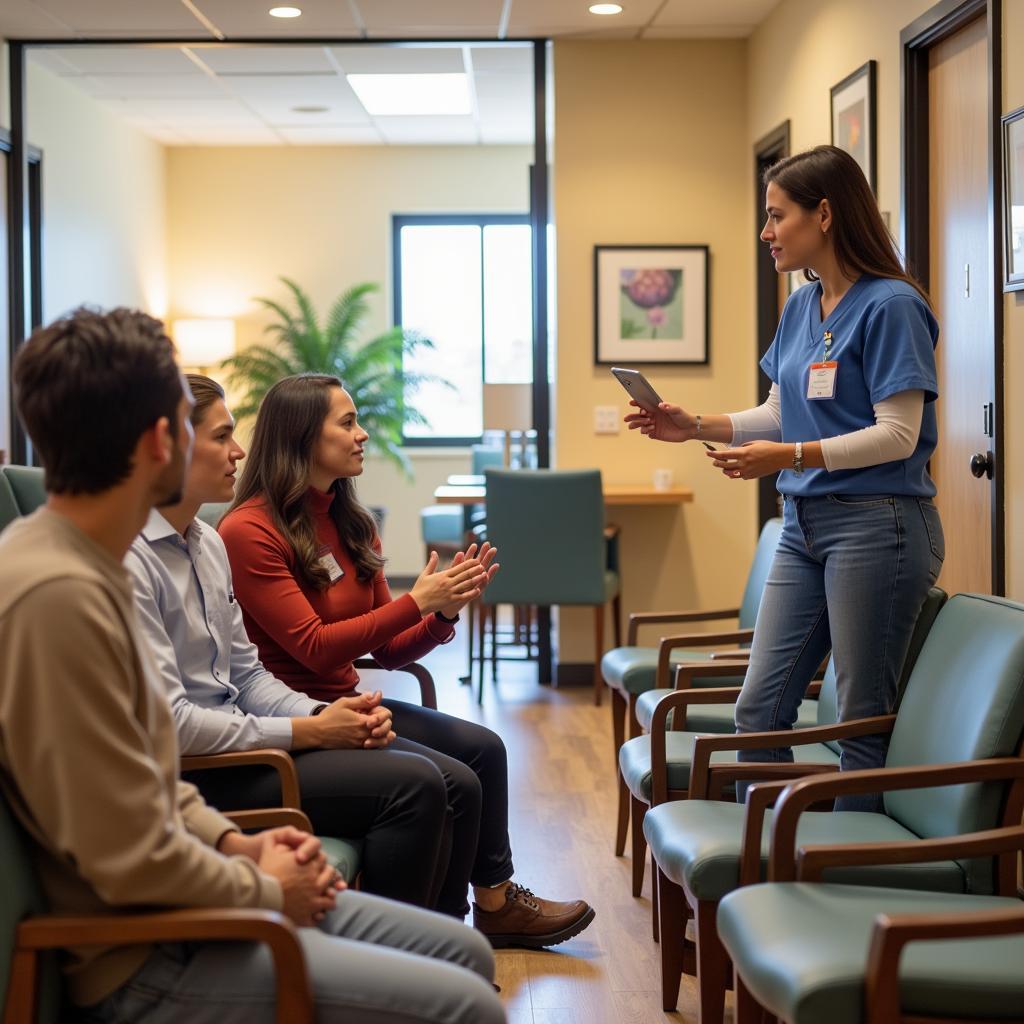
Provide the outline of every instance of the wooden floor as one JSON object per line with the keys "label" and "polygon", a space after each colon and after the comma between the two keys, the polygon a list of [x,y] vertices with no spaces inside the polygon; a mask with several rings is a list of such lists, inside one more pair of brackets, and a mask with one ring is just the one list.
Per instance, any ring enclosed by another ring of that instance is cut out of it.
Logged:
{"label": "wooden floor", "polygon": [[[456,678],[465,671],[465,646],[458,640],[433,652],[424,662],[435,676],[440,710],[483,723],[504,737],[510,760],[510,827],[517,880],[547,898],[586,898],[596,910],[596,921],[578,937],[548,952],[500,951],[497,955],[498,977],[510,1024],[640,1024],[697,1019],[694,980],[684,977],[678,1012],[667,1014],[661,1010],[658,951],[650,935],[650,881],[648,869],[643,898],[634,900],[630,894],[630,859],[613,856],[615,794],[608,700],[598,710],[588,689],[539,687],[534,664],[501,662],[497,688],[487,676],[482,709]],[[396,697],[402,696],[389,678],[389,691]]]}

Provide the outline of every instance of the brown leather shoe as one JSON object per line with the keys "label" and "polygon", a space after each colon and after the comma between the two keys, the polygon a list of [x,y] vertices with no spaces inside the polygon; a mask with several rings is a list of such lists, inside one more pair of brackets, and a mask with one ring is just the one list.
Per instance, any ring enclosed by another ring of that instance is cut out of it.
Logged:
{"label": "brown leather shoe", "polygon": [[543,948],[561,943],[583,931],[594,919],[595,911],[585,901],[557,902],[539,898],[523,886],[510,882],[505,889],[505,904],[497,911],[486,911],[473,903],[473,925],[488,938],[493,948],[513,946],[529,948]]}

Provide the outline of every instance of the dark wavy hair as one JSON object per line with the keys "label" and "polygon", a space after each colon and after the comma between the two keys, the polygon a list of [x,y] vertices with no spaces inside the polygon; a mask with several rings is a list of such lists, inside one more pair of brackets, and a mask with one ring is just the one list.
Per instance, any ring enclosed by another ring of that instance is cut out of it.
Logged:
{"label": "dark wavy hair", "polygon": [[[245,467],[228,514],[245,502],[257,497],[263,499],[274,523],[294,551],[296,574],[306,583],[322,591],[330,585],[329,572],[318,564],[319,544],[312,515],[306,502],[312,453],[319,438],[330,407],[330,390],[344,387],[340,379],[330,375],[304,373],[282,379],[270,388],[260,406]],[[338,479],[331,484],[334,497],[329,510],[342,542],[355,563],[358,579],[364,582],[372,579],[385,563],[375,548],[378,527],[371,513],[357,499],[352,479]]]}
{"label": "dark wavy hair", "polygon": [[56,494],[96,494],[110,489],[127,479],[132,471],[134,449],[141,435],[163,417],[168,420],[171,437],[178,436],[178,409],[183,392],[173,346],[160,321],[138,310],[118,308],[105,312],[83,306],[47,326],[37,329],[19,351],[13,366],[12,381],[16,408],[45,468],[45,489]]}
{"label": "dark wavy hair", "polygon": [[[832,215],[831,237],[839,269],[848,278],[855,278],[861,274],[903,281],[915,288],[925,301],[931,304],[929,296],[921,284],[904,269],[895,241],[884,223],[874,195],[859,165],[847,152],[830,145],[821,145],[810,150],[784,158],[767,168],[763,177],[765,186],[774,182],[798,205],[808,211],[816,210],[823,199],[827,199]],[[806,279],[813,281],[819,278],[811,271],[805,268]]]}

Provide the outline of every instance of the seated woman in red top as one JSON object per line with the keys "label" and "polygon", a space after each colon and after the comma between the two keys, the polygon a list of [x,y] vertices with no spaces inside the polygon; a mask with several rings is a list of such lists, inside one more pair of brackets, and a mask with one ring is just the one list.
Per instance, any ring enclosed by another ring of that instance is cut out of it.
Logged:
{"label": "seated woman in red top", "polygon": [[[449,569],[438,571],[435,553],[409,593],[393,601],[383,571],[384,562],[374,520],[355,496],[353,478],[361,475],[367,433],[359,426],[353,402],[336,377],[304,373],[277,382],[267,394],[258,413],[249,457],[232,507],[220,524],[247,630],[266,668],[291,686],[317,699],[331,701],[354,693],[359,680],[351,662],[369,653],[384,667],[405,666],[453,637],[460,610],[478,595],[496,571],[493,548],[458,556]],[[542,900],[512,881],[513,869],[507,826],[507,758],[501,738],[482,726],[411,704],[386,699],[381,706],[392,715],[391,742],[383,749],[365,749],[365,783],[372,787],[377,763],[386,756],[426,759],[445,779],[451,818],[451,853],[436,909],[460,918],[466,916],[468,884],[474,887],[473,922],[496,946],[515,945],[538,948],[563,942],[588,926],[595,912],[581,899],[565,903]],[[379,723],[367,721],[367,736]]]}

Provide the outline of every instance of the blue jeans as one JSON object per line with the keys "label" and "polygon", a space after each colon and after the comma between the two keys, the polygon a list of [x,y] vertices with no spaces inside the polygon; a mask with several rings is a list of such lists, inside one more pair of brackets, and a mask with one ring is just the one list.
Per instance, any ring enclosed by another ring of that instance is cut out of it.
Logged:
{"label": "blue jeans", "polygon": [[[890,714],[895,707],[899,677],[918,615],[929,588],[936,581],[944,556],[944,539],[938,512],[931,499],[894,495],[830,495],[786,498],[783,531],[761,601],[748,671],[735,712],[737,733],[792,729],[799,705],[818,666],[831,650],[836,671],[839,721]],[[885,764],[888,736],[866,736],[841,741],[841,770],[877,768]],[[790,762],[793,758],[790,748],[740,750],[739,759],[752,762]],[[882,804],[877,794],[840,799],[835,806],[843,810],[879,810]]]}

